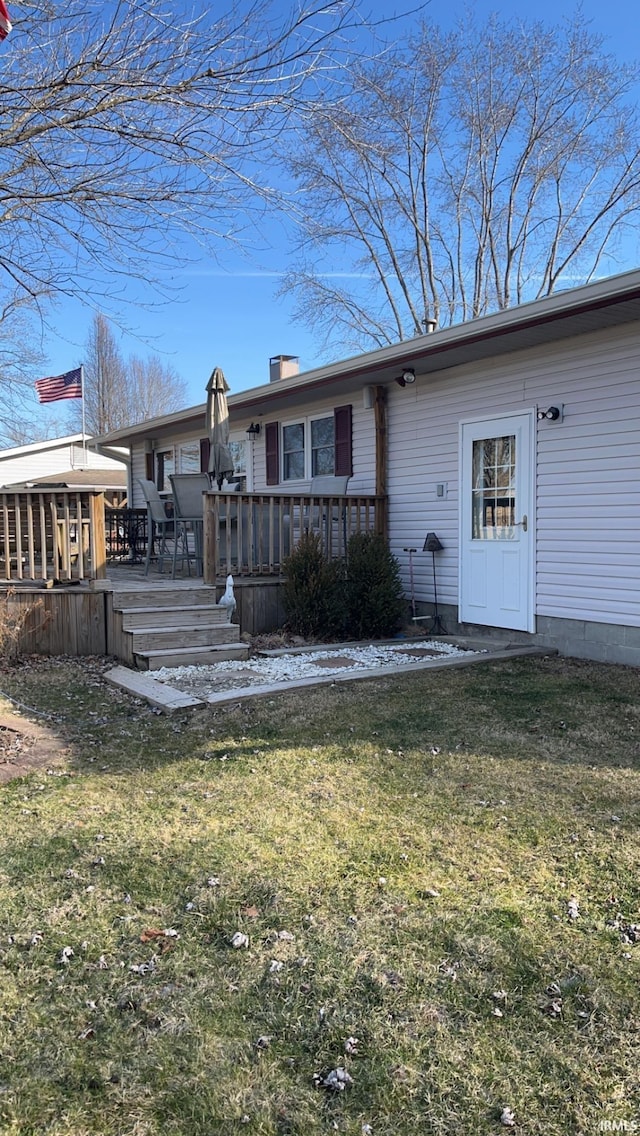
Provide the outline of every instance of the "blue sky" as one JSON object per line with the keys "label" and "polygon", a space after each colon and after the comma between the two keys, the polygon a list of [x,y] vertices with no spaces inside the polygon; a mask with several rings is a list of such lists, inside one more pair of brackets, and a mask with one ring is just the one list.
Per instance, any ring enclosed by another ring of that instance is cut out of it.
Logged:
{"label": "blue sky", "polygon": [[[271,227],[265,246],[252,259],[232,251],[223,252],[219,263],[205,259],[195,250],[190,265],[169,282],[180,289],[178,298],[155,310],[145,307],[127,310],[127,324],[137,333],[122,336],[121,345],[124,354],[145,355],[154,351],[174,367],[187,384],[189,405],[204,401],[206,380],[214,367],[221,366],[233,392],[268,381],[268,357],[280,353],[300,356],[303,371],[327,361],[305,326],[293,322],[291,301],[275,297],[286,262],[287,250],[275,227]],[[44,373],[58,373],[82,363],[83,345],[92,320],[92,312],[77,302],[61,303],[44,331],[43,347],[47,361]],[[583,0],[582,15],[594,31],[607,36],[607,48],[628,63],[640,56],[640,37],[636,5],[629,0],[613,0],[604,6],[600,0]],[[535,6],[522,0],[501,3],[479,0],[472,7],[481,19],[494,11],[506,18],[521,17],[555,23],[575,12],[577,5],[559,0],[539,0]],[[468,8],[466,2],[432,0],[424,14],[445,26],[457,20]],[[381,0],[372,0],[366,7],[373,17],[390,14],[390,7]],[[154,298],[138,283],[133,288],[140,305],[148,305]],[[45,423],[48,407],[39,409]],[[396,4],[397,11],[411,6]],[[341,264],[334,264],[335,272],[340,273]]]}

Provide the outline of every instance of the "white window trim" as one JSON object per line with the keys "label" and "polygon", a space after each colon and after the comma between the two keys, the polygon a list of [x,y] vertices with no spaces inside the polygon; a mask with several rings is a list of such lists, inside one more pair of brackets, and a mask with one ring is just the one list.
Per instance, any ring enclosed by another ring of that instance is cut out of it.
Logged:
{"label": "white window trim", "polygon": [[[281,421],[279,443],[280,466],[279,475],[281,485],[299,484],[312,479],[312,457],[311,434],[311,422],[326,419],[334,419],[334,410],[329,410],[310,415],[297,417]],[[285,457],[284,442],[284,431],[286,427],[302,425],[304,429],[303,443],[304,447],[304,475],[300,478],[284,478],[284,461]],[[334,437],[334,455],[335,453],[335,435]]]}
{"label": "white window trim", "polygon": [[[187,473],[200,472],[200,439],[184,440],[177,443],[175,447],[174,461],[176,465],[176,469],[180,474]],[[196,457],[197,469],[191,468],[185,469],[183,466],[183,455],[182,450],[187,447],[193,447],[196,452]],[[179,463],[179,469],[177,468]]]}
{"label": "white window trim", "polygon": [[244,446],[246,469],[245,477],[246,479],[246,492],[253,492],[253,453],[252,448],[245,434],[238,432],[232,432],[229,439],[230,443],[240,443]]}

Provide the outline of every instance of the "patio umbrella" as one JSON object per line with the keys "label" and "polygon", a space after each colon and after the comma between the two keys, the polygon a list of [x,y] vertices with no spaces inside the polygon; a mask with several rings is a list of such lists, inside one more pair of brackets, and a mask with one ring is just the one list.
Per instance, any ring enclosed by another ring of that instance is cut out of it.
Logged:
{"label": "patio umbrella", "polygon": [[231,477],[234,470],[234,462],[229,446],[229,416],[227,400],[228,385],[221,368],[215,368],[210,377],[207,386],[206,428],[210,444],[208,470],[211,482],[216,481],[220,490],[225,477]]}

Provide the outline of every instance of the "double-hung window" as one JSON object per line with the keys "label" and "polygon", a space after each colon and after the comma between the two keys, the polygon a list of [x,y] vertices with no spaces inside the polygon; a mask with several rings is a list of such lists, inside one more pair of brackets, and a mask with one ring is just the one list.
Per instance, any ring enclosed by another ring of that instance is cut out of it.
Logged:
{"label": "double-hung window", "polygon": [[282,481],[299,480],[305,479],[305,422],[282,425]]}
{"label": "double-hung window", "polygon": [[337,408],[330,413],[326,412],[283,423],[269,422],[265,428],[265,442],[268,485],[308,480],[321,476],[352,476],[351,414],[352,408],[348,405]]}
{"label": "double-hung window", "polygon": [[161,450],[156,452],[156,482],[158,489],[162,492],[166,492],[171,490],[170,476],[176,472],[175,463],[175,452],[172,446],[170,449]]}
{"label": "double-hung window", "polygon": [[200,443],[198,441],[181,444],[178,448],[178,457],[179,473],[201,473],[201,460]]}
{"label": "double-hung window", "polygon": [[302,480],[321,475],[333,475],[335,466],[335,438],[334,417],[334,415],[282,425],[282,481]]}
{"label": "double-hung window", "polygon": [[311,477],[334,474],[335,464],[335,432],[334,415],[310,420],[310,446],[311,468],[310,473]]}

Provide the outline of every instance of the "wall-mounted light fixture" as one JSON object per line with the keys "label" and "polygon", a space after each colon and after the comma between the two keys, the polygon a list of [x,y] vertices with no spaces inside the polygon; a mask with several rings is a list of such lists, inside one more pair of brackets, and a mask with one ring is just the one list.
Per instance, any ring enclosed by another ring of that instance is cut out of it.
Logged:
{"label": "wall-mounted light fixture", "polygon": [[246,431],[247,434],[252,437],[256,437],[260,434],[261,430],[261,426],[259,422],[256,423],[252,422],[249,426]]}
{"label": "wall-mounted light fixture", "polygon": [[547,410],[540,408],[537,411],[537,420],[540,421],[546,420],[553,421],[561,421],[563,417],[563,405],[558,406],[550,406]]}
{"label": "wall-mounted light fixture", "polygon": [[412,369],[405,369],[402,374],[402,375],[395,378],[396,383],[402,387],[413,384],[416,380],[415,371]]}

